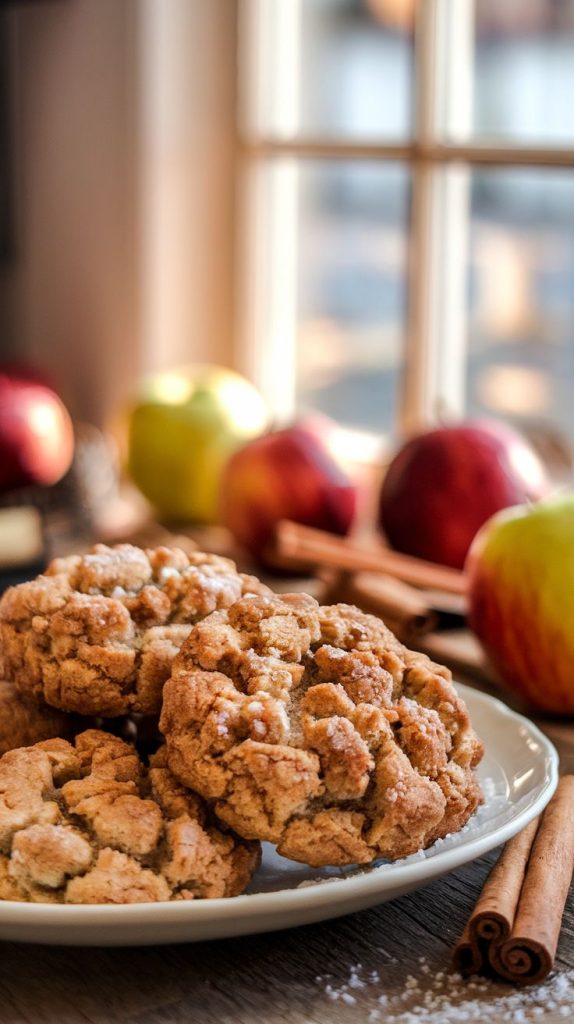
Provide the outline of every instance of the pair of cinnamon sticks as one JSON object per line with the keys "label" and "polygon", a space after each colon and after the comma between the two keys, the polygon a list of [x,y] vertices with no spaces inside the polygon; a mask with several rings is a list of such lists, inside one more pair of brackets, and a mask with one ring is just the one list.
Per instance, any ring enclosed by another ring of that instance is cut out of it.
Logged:
{"label": "pair of cinnamon sticks", "polygon": [[488,878],[453,955],[453,967],[463,975],[488,974],[519,984],[537,983],[544,979],[553,967],[564,908],[574,869],[574,775],[562,777],[553,797],[541,818],[533,821],[520,833],[508,842]]}

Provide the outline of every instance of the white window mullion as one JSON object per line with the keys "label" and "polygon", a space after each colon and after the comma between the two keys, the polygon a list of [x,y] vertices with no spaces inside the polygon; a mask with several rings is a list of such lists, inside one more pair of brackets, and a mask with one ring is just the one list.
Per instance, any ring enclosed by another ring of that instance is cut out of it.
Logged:
{"label": "white window mullion", "polygon": [[301,78],[300,72],[302,13],[303,0],[245,0],[239,0],[239,112],[239,124],[242,135],[247,138],[261,138],[288,139],[296,136],[300,126],[301,100],[300,90]]}
{"label": "white window mullion", "polygon": [[238,235],[238,275],[239,320],[237,368],[256,384],[279,423],[291,418],[295,410],[297,353],[296,348],[298,305],[297,287],[299,167],[293,159],[273,161],[249,160],[242,170],[240,185],[241,193],[239,207],[242,215]]}
{"label": "white window mullion", "polygon": [[[236,366],[257,385],[279,422],[289,419],[295,410],[296,389],[298,305],[297,282],[299,214],[299,162],[291,157],[266,159],[254,154],[246,155],[242,165],[238,199],[239,219],[237,266],[238,325]],[[264,138],[271,133],[276,140],[296,137],[300,122],[300,65],[302,0],[241,0],[239,8],[240,124],[244,138]]]}
{"label": "white window mullion", "polygon": [[[432,424],[439,417],[459,416],[463,413],[466,353],[466,273],[469,206],[469,170],[459,165],[444,165],[421,157],[413,165],[410,252],[410,290],[401,424],[402,432],[408,434]],[[423,151],[448,139],[466,137],[470,129],[473,37],[473,0],[426,0],[418,9],[416,40],[416,140]]]}

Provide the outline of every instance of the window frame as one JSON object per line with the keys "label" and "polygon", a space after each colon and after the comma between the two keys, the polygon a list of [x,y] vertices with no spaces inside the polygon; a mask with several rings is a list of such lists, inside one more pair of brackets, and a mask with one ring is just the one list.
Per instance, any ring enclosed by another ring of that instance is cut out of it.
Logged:
{"label": "window frame", "polygon": [[[291,95],[289,88],[289,63],[296,51],[303,0],[289,0],[289,18],[280,26],[274,23],[267,0],[239,0],[240,95],[243,101],[240,122],[256,125],[252,131],[239,130],[240,227],[238,259],[239,333],[236,348],[240,368],[255,380],[281,421],[292,415],[295,408],[296,364],[296,209],[299,167],[307,160],[399,162],[411,170],[411,212],[408,234],[407,322],[397,430],[404,436],[444,419],[464,415],[468,321],[466,271],[470,222],[470,173],[475,166],[574,169],[574,147],[524,145],[470,140],[475,0],[426,0],[416,5],[414,60],[414,107],[412,136],[405,142],[339,139],[318,135],[297,136],[293,102],[297,96],[296,65],[291,71]],[[278,130],[273,136],[258,128],[261,65],[280,54],[272,73],[281,79],[277,91],[279,109]],[[262,169],[272,161],[285,168],[285,178],[276,195],[267,194]],[[274,268],[283,266],[279,281]]]}

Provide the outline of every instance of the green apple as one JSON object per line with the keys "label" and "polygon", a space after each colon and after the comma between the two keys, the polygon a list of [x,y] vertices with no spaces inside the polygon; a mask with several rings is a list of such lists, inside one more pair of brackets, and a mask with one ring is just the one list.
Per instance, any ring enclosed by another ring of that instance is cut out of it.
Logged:
{"label": "green apple", "polygon": [[221,474],[230,456],[239,446],[265,429],[268,417],[264,401],[254,386],[238,373],[218,366],[196,365],[158,374],[145,381],[140,394],[129,415],[128,434],[128,471],[135,482],[164,520],[212,523],[218,520],[219,487]]}
{"label": "green apple", "polygon": [[531,506],[517,506],[498,513],[486,523],[473,543],[466,566],[469,580],[470,622],[505,684],[537,709],[568,715],[574,714],[574,493],[564,493]]}

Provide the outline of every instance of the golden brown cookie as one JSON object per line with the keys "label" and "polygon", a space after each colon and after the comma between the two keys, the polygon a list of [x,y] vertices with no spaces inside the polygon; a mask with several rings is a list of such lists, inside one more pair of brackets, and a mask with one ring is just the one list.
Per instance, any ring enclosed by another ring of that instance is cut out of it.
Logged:
{"label": "golden brown cookie", "polygon": [[194,627],[173,664],[172,676],[166,685],[160,727],[165,736],[170,767],[180,780],[214,802],[217,816],[245,838],[274,841],[282,855],[316,866],[367,863],[378,857],[395,859],[408,855],[463,826],[483,799],[473,770],[482,756],[482,745],[473,731],[465,705],[455,691],[447,670],[404,648],[380,620],[347,605],[320,607],[314,599],[296,594],[282,596],[246,596],[224,611],[215,612]]}
{"label": "golden brown cookie", "polygon": [[71,738],[77,730],[77,720],[72,716],[45,705],[26,700],[19,692],[13,683],[0,679],[0,755],[12,749],[33,744],[42,740],[57,737]]}
{"label": "golden brown cookie", "polygon": [[202,798],[182,788],[168,769],[164,750],[157,753],[146,770],[134,749],[120,739],[95,729],[77,735],[74,745],[58,738],[6,753],[0,760],[0,899],[62,903],[123,903],[233,896],[243,891],[260,860],[259,844],[242,841],[214,826]]}
{"label": "golden brown cookie", "polygon": [[193,624],[215,610],[227,607],[245,593],[269,591],[255,578],[238,573],[233,561],[214,555],[164,547],[145,551],[126,544],[113,547],[98,544],[88,554],[53,560],[43,576],[9,589],[0,600],[0,640],[6,677],[15,682],[22,693],[60,709],[88,716],[116,717],[133,711],[148,715],[160,713],[162,687],[170,672],[171,662]]}

